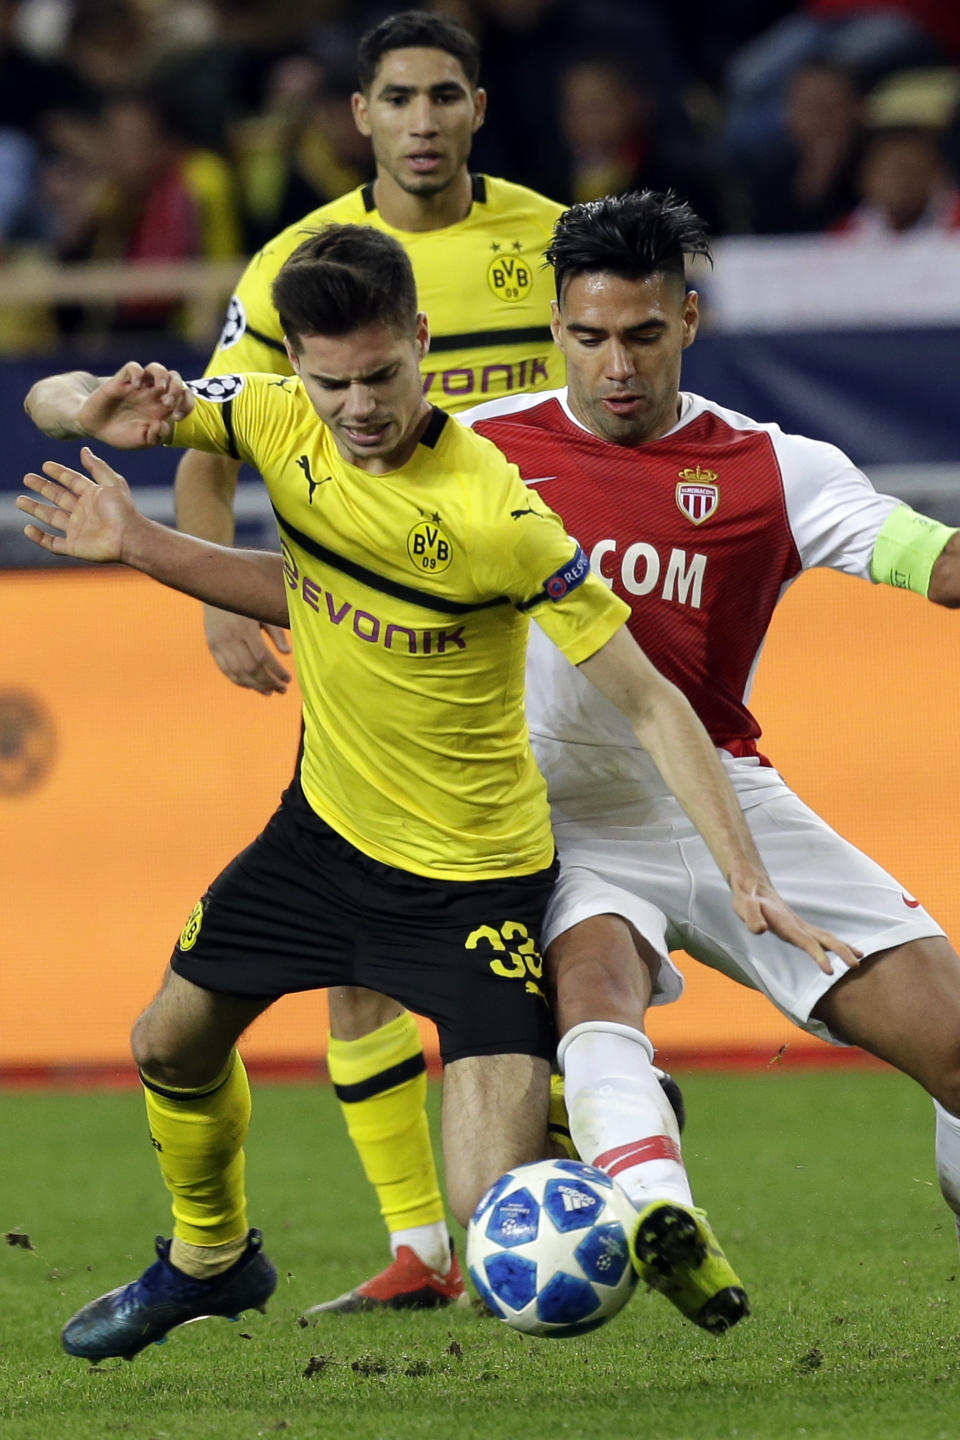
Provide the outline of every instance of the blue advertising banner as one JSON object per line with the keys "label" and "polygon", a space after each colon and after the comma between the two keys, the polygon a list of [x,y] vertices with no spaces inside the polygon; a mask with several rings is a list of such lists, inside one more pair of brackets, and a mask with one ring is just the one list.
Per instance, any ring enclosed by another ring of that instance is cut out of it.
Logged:
{"label": "blue advertising banner", "polygon": [[[836,444],[869,473],[877,485],[946,520],[960,517],[960,409],[950,395],[960,347],[960,327],[841,330],[702,334],[684,358],[683,385],[743,414]],[[49,457],[73,464],[79,448],[75,442],[49,441],[33,428],[21,405],[30,385],[42,375],[77,366],[77,357],[66,355],[0,364],[0,431],[4,438],[4,464],[0,472],[0,566],[31,567],[51,559],[21,536],[22,520],[13,503],[23,473]],[[156,519],[173,520],[172,485],[177,455],[165,449],[135,453],[103,450],[104,456],[132,482],[144,510]],[[276,538],[265,492],[254,474],[246,472],[237,495],[238,543],[273,547]],[[165,345],[162,359],[188,376],[202,373],[206,356]],[[97,373],[108,374],[131,356],[121,352],[96,358]]]}

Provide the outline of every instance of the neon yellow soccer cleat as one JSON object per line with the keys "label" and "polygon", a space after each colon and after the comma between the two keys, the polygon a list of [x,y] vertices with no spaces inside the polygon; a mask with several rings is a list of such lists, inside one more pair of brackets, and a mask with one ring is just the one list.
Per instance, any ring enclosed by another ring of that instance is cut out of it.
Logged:
{"label": "neon yellow soccer cleat", "polygon": [[745,1290],[722,1250],[702,1210],[673,1201],[660,1200],[650,1203],[640,1211],[630,1244],[632,1260],[642,1281],[665,1296],[690,1320],[715,1334],[723,1333],[750,1312]]}

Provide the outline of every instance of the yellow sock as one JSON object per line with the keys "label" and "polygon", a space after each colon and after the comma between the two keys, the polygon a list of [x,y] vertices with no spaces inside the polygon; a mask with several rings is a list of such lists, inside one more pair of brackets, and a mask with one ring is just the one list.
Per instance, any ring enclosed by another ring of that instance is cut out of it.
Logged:
{"label": "yellow sock", "polygon": [[550,1092],[548,1116],[548,1140],[552,1155],[576,1160],[580,1159],[570,1132],[568,1115],[565,1100],[563,1076],[555,1073],[550,1075]]}
{"label": "yellow sock", "polygon": [[196,1089],[181,1089],[161,1085],[142,1075],[150,1133],[157,1154],[163,1178],[173,1200],[174,1238],[194,1246],[222,1246],[246,1236],[248,1228],[244,1187],[244,1155],[242,1147],[249,1124],[251,1105],[246,1071],[236,1050],[221,1075],[210,1085]]}
{"label": "yellow sock", "polygon": [[328,1069],[347,1124],[348,1132],[359,1154],[367,1178],[377,1191],[381,1213],[390,1233],[445,1220],[426,1116],[426,1067],[416,1022],[407,1011],[386,1025],[359,1040],[346,1041],[329,1038]]}

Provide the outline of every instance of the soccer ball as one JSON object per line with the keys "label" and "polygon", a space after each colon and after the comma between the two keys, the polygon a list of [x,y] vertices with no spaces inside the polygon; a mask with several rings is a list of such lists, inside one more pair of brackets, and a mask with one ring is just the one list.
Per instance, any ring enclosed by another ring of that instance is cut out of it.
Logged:
{"label": "soccer ball", "polygon": [[629,1256],[628,1238],[637,1213],[624,1192],[602,1171],[578,1161],[562,1159],[531,1163],[506,1172],[483,1196],[468,1225],[466,1253],[468,1268],[477,1291],[493,1313],[518,1330],[531,1335],[563,1337],[582,1334],[605,1323],[621,1309],[633,1291],[637,1277]]}

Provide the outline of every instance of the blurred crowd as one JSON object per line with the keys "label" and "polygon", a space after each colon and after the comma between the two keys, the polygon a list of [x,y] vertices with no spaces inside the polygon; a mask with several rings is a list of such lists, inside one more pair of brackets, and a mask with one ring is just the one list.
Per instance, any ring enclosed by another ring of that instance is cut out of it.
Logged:
{"label": "blurred crowd", "polygon": [[[831,232],[876,235],[960,227],[960,0],[606,0],[425,0],[476,32],[483,46],[482,81],[489,93],[488,118],[476,141],[472,167],[530,185],[557,200],[579,200],[636,186],[675,187],[709,220],[715,234]],[[0,265],[35,253],[55,260],[226,258],[247,254],[283,226],[371,176],[370,152],[351,118],[355,44],[362,30],[403,6],[332,0],[289,0],[279,9],[254,0],[0,0]],[[107,321],[112,332],[175,324],[172,306],[137,300],[113,306]],[[65,337],[92,323],[84,308],[63,306],[55,318]]]}

